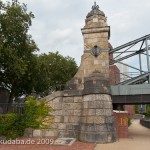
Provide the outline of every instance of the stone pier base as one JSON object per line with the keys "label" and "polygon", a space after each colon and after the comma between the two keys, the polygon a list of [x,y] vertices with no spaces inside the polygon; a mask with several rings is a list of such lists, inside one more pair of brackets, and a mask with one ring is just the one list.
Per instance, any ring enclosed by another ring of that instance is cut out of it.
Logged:
{"label": "stone pier base", "polygon": [[65,137],[76,138],[82,142],[103,143],[108,143],[116,141],[116,130],[114,120],[112,102],[111,98],[110,93],[109,81],[105,78],[104,78],[100,72],[95,71],[89,76],[84,78],[84,89],[80,90],[78,87],[79,80],[76,78],[70,81],[67,85],[65,90],[61,92],[55,92],[49,96],[45,97],[45,101],[49,106],[53,107],[55,111],[53,112],[54,118],[53,130],[57,136],[61,137]]}
{"label": "stone pier base", "polygon": [[95,94],[83,95],[83,96],[78,93],[79,95],[66,94],[65,92],[57,92],[46,97],[46,103],[54,108],[55,110],[53,114],[55,117],[54,119],[53,130],[49,131],[49,134],[55,135],[59,137],[73,137],[83,142],[102,143],[107,143],[114,142],[116,139],[116,135],[114,121],[113,112],[112,107],[111,96],[107,94]]}
{"label": "stone pier base", "polygon": [[112,103],[111,98],[109,95],[103,94],[94,94],[90,95],[87,95],[83,96],[83,106],[80,123],[80,129],[79,140],[85,142],[105,143],[107,143],[114,142],[116,138],[116,134],[115,130],[114,119],[112,108]]}

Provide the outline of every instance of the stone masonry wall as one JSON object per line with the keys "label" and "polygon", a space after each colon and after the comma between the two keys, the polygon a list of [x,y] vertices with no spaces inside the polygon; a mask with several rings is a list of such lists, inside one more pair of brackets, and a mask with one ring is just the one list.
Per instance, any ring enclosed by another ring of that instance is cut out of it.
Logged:
{"label": "stone masonry wall", "polygon": [[[61,137],[75,137],[81,141],[85,142],[104,143],[114,142],[116,139],[116,134],[113,115],[112,102],[110,94],[109,71],[109,55],[110,45],[108,41],[110,36],[110,28],[107,24],[107,19],[104,13],[100,9],[99,11],[99,6],[95,2],[91,10],[86,17],[85,24],[84,28],[81,29],[83,35],[84,43],[84,53],[82,56],[81,64],[78,71],[74,77],[66,83],[65,91],[61,92],[54,92],[53,94],[46,97],[45,101],[48,105],[52,106],[55,110],[53,114],[54,116],[54,124],[52,125],[53,129],[48,131],[54,135]],[[97,47],[96,54],[93,51],[93,47],[95,51],[95,47]]]}
{"label": "stone masonry wall", "polygon": [[54,118],[54,122],[51,126],[50,124],[50,129],[44,130],[34,130],[33,132],[33,136],[36,137],[51,137],[49,136],[58,137],[74,137],[80,140],[80,141],[87,142],[108,143],[114,141],[115,141],[115,135],[114,120],[113,115],[111,98],[109,95],[105,94],[92,94],[81,96],[65,96],[64,97],[63,92],[56,92],[51,95],[50,95],[45,98],[47,105],[53,106],[52,107],[56,110],[53,112]]}
{"label": "stone masonry wall", "polygon": [[111,98],[109,95],[105,94],[90,94],[92,95],[87,95],[83,96],[83,105],[81,117],[80,126],[80,133],[79,140],[82,141],[86,142],[103,143],[107,143],[115,141],[115,134],[116,134],[114,126],[114,121],[112,107],[112,103]]}
{"label": "stone masonry wall", "polygon": [[[82,102],[82,96],[62,96],[63,92],[57,92],[56,91],[55,96],[57,95],[57,97],[53,99],[51,96],[47,96],[46,99],[47,104],[53,107],[55,111],[54,111],[53,115],[55,116],[54,120],[53,129],[49,132],[54,131],[56,134],[56,136],[63,137],[74,137],[78,138],[79,126],[80,118],[81,114]],[[57,134],[56,132],[57,130]]]}

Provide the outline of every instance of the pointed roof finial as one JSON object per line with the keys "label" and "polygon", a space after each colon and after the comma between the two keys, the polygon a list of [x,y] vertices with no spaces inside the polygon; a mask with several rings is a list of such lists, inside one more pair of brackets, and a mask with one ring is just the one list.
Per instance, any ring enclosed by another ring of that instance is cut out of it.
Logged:
{"label": "pointed roof finial", "polygon": [[93,16],[95,14],[105,16],[104,12],[100,10],[98,5],[96,4],[96,0],[94,0],[94,5],[92,6],[92,10],[90,11],[86,17],[87,18]]}
{"label": "pointed roof finial", "polygon": [[94,5],[92,6],[92,10],[99,10],[99,7],[96,3],[96,1],[94,1]]}

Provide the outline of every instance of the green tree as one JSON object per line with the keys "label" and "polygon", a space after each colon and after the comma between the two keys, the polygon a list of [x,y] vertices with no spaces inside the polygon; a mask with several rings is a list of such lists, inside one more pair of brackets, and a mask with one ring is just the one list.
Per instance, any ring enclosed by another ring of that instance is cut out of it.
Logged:
{"label": "green tree", "polygon": [[24,132],[24,131],[26,128],[43,129],[47,129],[51,128],[51,124],[53,123],[54,116],[53,118],[52,112],[54,111],[52,107],[49,106],[42,100],[37,101],[33,96],[29,96],[26,101],[25,104],[24,110],[24,114],[12,113],[11,113],[0,115],[0,135],[2,135],[6,137],[8,139],[12,138],[12,139],[23,136]]}
{"label": "green tree", "polygon": [[53,53],[37,55],[35,53],[38,49],[35,43],[32,39],[31,35],[28,34],[29,27],[32,25],[32,20],[34,17],[33,13],[27,11],[27,7],[25,4],[21,4],[16,0],[12,0],[12,3],[8,2],[4,3],[0,0],[0,88],[6,89],[10,91],[10,95],[9,102],[11,103],[13,98],[19,96],[23,94],[30,95],[34,89],[36,93],[39,93],[44,96],[52,89],[56,89],[59,85],[64,84],[73,77],[77,70],[77,66],[73,58],[69,57],[64,57],[57,52]]}
{"label": "green tree", "polygon": [[25,79],[26,75],[29,79],[30,77],[29,69],[31,69],[32,70],[30,65],[31,65],[35,58],[34,54],[32,53],[38,50],[38,49],[35,43],[32,39],[31,35],[28,34],[29,27],[33,24],[31,20],[35,17],[34,16],[31,12],[27,12],[27,7],[25,4],[21,4],[16,0],[12,0],[12,2],[7,2],[5,3],[0,0],[0,87],[6,89],[10,91],[10,102],[12,101],[13,97],[26,93],[27,87],[24,85],[28,85],[24,83],[21,81],[25,81]]}
{"label": "green tree", "polygon": [[64,84],[73,77],[77,70],[77,65],[73,58],[69,57],[64,57],[57,52],[55,53],[50,52],[49,54],[44,54],[40,55],[37,59],[38,63],[36,64],[39,65],[35,68],[39,69],[35,72],[37,72],[36,77],[37,79],[35,83],[35,91],[38,93],[43,93],[43,97],[46,94],[48,94],[49,90],[53,89],[57,90],[57,87],[59,91],[59,85],[63,85]]}
{"label": "green tree", "polygon": [[146,113],[144,114],[148,117],[150,117],[150,104],[147,104],[146,109]]}

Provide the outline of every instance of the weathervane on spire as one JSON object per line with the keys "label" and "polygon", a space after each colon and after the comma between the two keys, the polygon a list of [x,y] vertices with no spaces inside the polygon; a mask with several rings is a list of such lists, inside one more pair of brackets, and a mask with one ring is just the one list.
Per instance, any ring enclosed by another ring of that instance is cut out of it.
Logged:
{"label": "weathervane on spire", "polygon": [[99,7],[96,3],[96,1],[94,1],[94,5],[92,6],[92,10],[98,10],[99,8]]}

